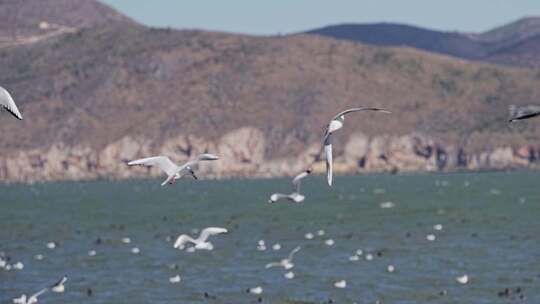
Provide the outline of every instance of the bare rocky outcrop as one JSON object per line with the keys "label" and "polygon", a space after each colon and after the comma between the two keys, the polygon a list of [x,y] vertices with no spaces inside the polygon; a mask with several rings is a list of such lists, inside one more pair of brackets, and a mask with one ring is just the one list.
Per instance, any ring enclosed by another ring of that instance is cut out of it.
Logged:
{"label": "bare rocky outcrop", "polygon": [[[308,145],[304,151],[298,154],[280,158],[270,158],[265,155],[266,143],[263,132],[253,127],[245,127],[231,131],[215,141],[188,135],[180,135],[157,145],[148,138],[125,137],[99,150],[84,146],[53,145],[46,151],[34,150],[24,151],[0,161],[0,180],[7,182],[23,182],[75,180],[141,178],[156,177],[163,174],[156,168],[129,167],[125,164],[132,159],[154,155],[166,155],[178,163],[185,162],[201,153],[208,152],[220,155],[219,161],[200,164],[199,175],[204,178],[241,177],[268,177],[292,175],[311,165],[317,173],[324,173],[324,161],[312,163],[319,150],[318,142]],[[400,136],[384,135],[371,137],[362,133],[353,133],[346,142],[342,153],[335,156],[335,173],[340,174],[349,174],[363,172],[400,172],[504,169],[530,167],[536,167],[540,149],[530,146],[524,146],[517,149],[502,147],[471,154],[465,153],[462,148],[439,142],[435,139],[421,134],[413,134]]]}

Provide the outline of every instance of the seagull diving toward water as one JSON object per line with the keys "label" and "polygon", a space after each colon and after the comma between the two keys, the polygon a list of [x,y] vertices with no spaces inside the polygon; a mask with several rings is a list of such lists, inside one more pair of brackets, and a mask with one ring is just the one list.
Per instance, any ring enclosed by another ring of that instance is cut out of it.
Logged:
{"label": "seagull diving toward water", "polygon": [[279,262],[268,263],[268,264],[264,267],[268,269],[274,267],[282,267],[287,270],[292,268],[295,266],[292,262],[294,256],[297,252],[301,250],[301,246],[298,246],[292,250],[289,254],[287,258],[283,259]]}
{"label": "seagull diving toward water", "polygon": [[538,111],[534,112],[525,114],[519,115],[510,119],[509,118],[509,122],[514,122],[519,120],[523,120],[535,117],[540,115],[540,111]]}
{"label": "seagull diving toward water", "polygon": [[0,87],[0,106],[4,108],[10,113],[17,118],[17,119],[22,120],[23,118],[16,105],[13,99],[7,90],[2,87]]}
{"label": "seagull diving toward water", "polygon": [[312,172],[311,168],[308,168],[308,169],[299,174],[295,177],[294,177],[292,181],[293,187],[293,193],[289,194],[285,194],[277,193],[272,194],[270,198],[269,203],[274,203],[282,199],[286,199],[292,202],[299,203],[303,202],[305,198],[305,196],[300,194],[300,188],[301,180],[306,177]]}
{"label": "seagull diving toward water", "polygon": [[17,298],[13,299],[13,303],[16,304],[31,304],[38,303],[38,296],[39,296],[44,293],[49,289],[47,288],[45,288],[27,298],[26,294],[21,295],[19,298]]}
{"label": "seagull diving toward water", "polygon": [[190,242],[196,246],[194,248],[198,250],[212,250],[213,246],[211,242],[207,242],[208,237],[210,236],[229,232],[226,228],[213,227],[209,227],[204,229],[203,229],[198,238],[194,239],[188,235],[184,234],[180,235],[177,239],[174,244],[174,248],[182,250],[185,248],[185,243]]}
{"label": "seagull diving toward water", "polygon": [[336,131],[342,128],[344,123],[345,115],[349,113],[360,111],[376,111],[385,113],[390,114],[391,112],[383,109],[377,108],[373,108],[361,107],[359,108],[351,108],[341,112],[334,117],[327,126],[325,131],[324,140],[324,150],[326,158],[327,179],[329,186],[332,186],[333,164],[332,156],[332,152],[331,135]]}
{"label": "seagull diving toward water", "polygon": [[196,165],[201,161],[205,161],[218,160],[219,158],[212,154],[205,153],[200,155],[195,159],[189,161],[181,166],[174,164],[168,157],[164,156],[159,156],[140,159],[132,161],[127,164],[130,166],[136,165],[149,166],[157,166],[168,175],[167,179],[160,185],[165,186],[167,183],[172,184],[177,180],[187,175],[191,175],[193,178],[198,179],[193,170],[192,167]]}

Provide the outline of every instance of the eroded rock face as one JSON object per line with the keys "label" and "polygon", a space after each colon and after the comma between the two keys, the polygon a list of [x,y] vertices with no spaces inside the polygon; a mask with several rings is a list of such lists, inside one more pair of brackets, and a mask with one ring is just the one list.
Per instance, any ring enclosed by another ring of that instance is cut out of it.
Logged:
{"label": "eroded rock face", "polygon": [[[267,144],[263,132],[253,127],[244,127],[225,134],[219,140],[212,141],[190,135],[180,135],[170,139],[158,146],[149,139],[143,138],[124,137],[97,151],[84,146],[68,146],[61,143],[52,145],[47,151],[37,150],[20,151],[0,161],[0,179],[4,182],[30,182],[43,181],[104,179],[121,179],[162,176],[158,168],[127,167],[128,160],[155,155],[166,155],[179,164],[185,162],[201,153],[207,152],[216,154],[220,157],[219,161],[201,163],[198,169],[199,175],[203,178],[238,177],[267,177],[292,175],[310,166],[318,173],[325,172],[324,158],[313,164],[313,160],[320,148],[318,143],[309,144],[302,153],[284,158],[270,159],[265,154]],[[501,169],[520,167],[535,167],[540,153],[537,148],[530,146],[514,148],[510,147],[500,147],[468,155],[463,147],[442,143],[433,138],[420,134],[413,134],[401,136],[391,136],[383,135],[371,137],[361,133],[354,133],[344,145],[343,153],[335,156],[334,168],[336,173],[374,172],[447,171],[464,169],[468,170]]]}

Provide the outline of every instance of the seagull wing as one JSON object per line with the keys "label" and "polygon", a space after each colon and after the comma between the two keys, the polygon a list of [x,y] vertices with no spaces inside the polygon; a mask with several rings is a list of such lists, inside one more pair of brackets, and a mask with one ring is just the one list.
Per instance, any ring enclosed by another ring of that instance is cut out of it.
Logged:
{"label": "seagull wing", "polygon": [[63,276],[61,279],[51,286],[51,288],[53,288],[57,286],[63,285],[67,280],[67,276]]}
{"label": "seagull wing", "polygon": [[510,119],[509,122],[515,122],[513,121],[523,120],[535,117],[540,115],[540,111],[536,111],[538,112],[529,113],[517,116]]}
{"label": "seagull wing", "polygon": [[175,242],[173,247],[176,248],[180,248],[182,249],[185,243],[190,242],[194,243],[195,241],[194,239],[187,235],[183,234],[179,236]]}
{"label": "seagull wing", "polygon": [[280,193],[275,193],[270,196],[270,201],[272,202],[276,202],[282,199],[288,199],[289,197],[289,195]]}
{"label": "seagull wing", "polygon": [[303,172],[294,177],[292,181],[293,187],[293,191],[297,193],[300,193],[300,190],[301,180],[310,174],[310,172],[311,171],[307,170]]}
{"label": "seagull wing", "polygon": [[41,290],[34,294],[27,299],[29,299],[28,301],[33,298],[37,299],[37,297],[46,292],[47,290],[48,292],[48,288],[45,288]]}
{"label": "seagull wing", "polygon": [[208,239],[209,236],[215,235],[228,232],[228,230],[224,228],[216,227],[209,227],[202,230],[201,233],[197,239],[197,241],[204,242]]}
{"label": "seagull wing", "polygon": [[182,171],[187,170],[196,165],[200,162],[203,161],[209,161],[218,160],[219,158],[218,156],[208,153],[205,153],[201,154],[195,159],[189,161],[180,167],[179,171]]}
{"label": "seagull wing", "polygon": [[384,109],[371,107],[358,107],[354,108],[351,108],[343,111],[337,114],[333,119],[338,119],[340,116],[345,115],[353,112],[364,111],[377,111],[389,114],[392,113],[389,111]]}
{"label": "seagull wing", "polygon": [[2,87],[0,87],[0,106],[4,107],[7,111],[17,118],[17,119],[22,120],[23,118],[16,105],[13,99],[7,90]]}
{"label": "seagull wing", "polygon": [[153,166],[157,166],[169,176],[174,175],[179,169],[179,167],[171,161],[168,157],[164,156],[154,156],[156,157],[152,157],[135,160],[128,163],[130,166],[134,165]]}
{"label": "seagull wing", "polygon": [[295,247],[289,254],[288,259],[289,263],[290,261],[291,263],[294,256],[297,252],[301,250],[301,246],[299,246]]}
{"label": "seagull wing", "polygon": [[269,263],[265,265],[265,268],[268,269],[273,267],[277,267],[281,266],[281,263],[277,262],[271,262],[273,263]]}
{"label": "seagull wing", "polygon": [[[324,148],[326,159],[326,160],[327,181],[329,186],[332,186],[333,172],[333,161],[332,150],[332,146],[329,140],[328,139],[328,144],[325,143]],[[330,137],[327,138],[330,139]]]}

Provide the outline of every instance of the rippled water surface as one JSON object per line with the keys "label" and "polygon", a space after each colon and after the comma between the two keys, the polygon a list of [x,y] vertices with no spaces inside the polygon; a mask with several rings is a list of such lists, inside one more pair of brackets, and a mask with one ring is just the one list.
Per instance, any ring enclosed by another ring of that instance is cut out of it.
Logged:
{"label": "rippled water surface", "polygon": [[[253,303],[262,298],[263,303],[354,303],[478,303],[540,303],[540,174],[530,172],[434,175],[385,175],[337,177],[333,188],[328,188],[320,175],[306,178],[302,188],[308,199],[302,204],[267,204],[271,192],[290,190],[289,179],[260,180],[186,181],[167,187],[159,187],[159,180],[116,182],[60,183],[28,186],[0,186],[0,251],[11,257],[11,262],[23,261],[25,268],[19,271],[0,271],[0,303],[11,303],[11,299],[23,293],[32,293],[52,283],[65,274],[69,276],[66,292],[62,294],[47,293],[40,297],[40,303]],[[176,250],[165,238],[208,226],[226,227],[231,232],[212,238],[215,250],[191,253]],[[266,263],[278,261],[299,244],[303,248],[295,255],[294,280],[285,279],[283,268],[264,269]],[[263,286],[262,295],[246,294],[246,288]],[[465,285],[458,284],[455,278],[467,273],[470,281]],[[364,253],[357,262],[348,260],[359,248]],[[334,281],[347,280],[347,288],[335,289]],[[262,239],[267,244],[267,251],[257,251],[257,242]],[[183,278],[179,284],[169,284],[169,278],[178,274]],[[57,249],[47,249],[46,242],[58,242]],[[394,208],[380,208],[383,202],[393,202]],[[272,251],[271,244],[281,243],[282,250]],[[507,287],[511,290],[504,298],[497,295]],[[132,244],[121,243],[122,237],[131,237]],[[336,241],[333,246],[324,245],[327,238]],[[140,255],[131,254],[132,247],[140,248]],[[310,232],[316,235],[310,241],[303,236]],[[387,273],[387,265],[395,266],[395,272]],[[435,234],[435,241],[426,240],[427,234]],[[35,254],[43,254],[44,260],[35,260]],[[432,227],[437,224],[444,226],[440,232]],[[319,229],[325,230],[325,236],[316,236]],[[366,254],[373,254],[373,261],[366,260]],[[96,250],[96,256],[88,256],[89,250]]]}

